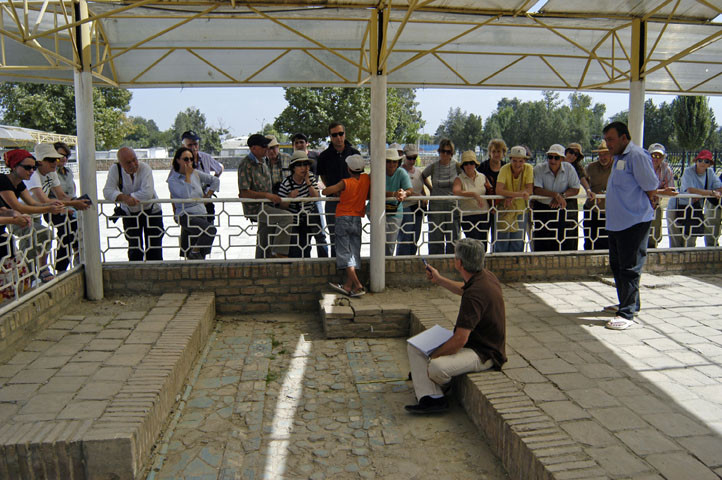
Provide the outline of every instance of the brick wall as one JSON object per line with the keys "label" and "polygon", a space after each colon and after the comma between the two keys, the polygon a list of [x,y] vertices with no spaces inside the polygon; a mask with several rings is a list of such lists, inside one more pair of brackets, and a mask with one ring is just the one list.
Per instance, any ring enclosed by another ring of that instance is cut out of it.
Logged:
{"label": "brick wall", "polygon": [[5,362],[37,332],[48,326],[58,317],[65,313],[69,305],[79,302],[84,296],[84,276],[81,270],[69,274],[48,289],[20,304],[0,317],[0,363]]}
{"label": "brick wall", "polygon": [[[215,291],[217,311],[222,314],[283,311],[294,309],[317,311],[320,291],[327,289],[327,282],[341,280],[334,261],[329,259],[285,263],[281,262],[253,263],[236,262],[178,263],[164,266],[150,265],[105,265],[103,274],[106,295],[134,293],[155,294],[170,292]],[[607,255],[583,252],[558,254],[494,255],[487,258],[487,266],[504,282],[576,279],[610,274]],[[687,273],[718,273],[722,264],[722,249],[701,249],[677,252],[668,251],[649,252],[646,271],[658,274]],[[386,265],[386,286],[412,286],[426,284],[423,263],[418,259],[388,259]],[[453,259],[430,259],[431,264],[443,272],[453,272]],[[368,261],[364,261],[359,275],[363,283],[368,281]]]}

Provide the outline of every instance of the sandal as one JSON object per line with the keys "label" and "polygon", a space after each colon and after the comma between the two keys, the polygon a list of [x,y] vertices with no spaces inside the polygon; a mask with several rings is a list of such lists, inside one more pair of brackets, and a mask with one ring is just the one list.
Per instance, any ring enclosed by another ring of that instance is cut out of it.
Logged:
{"label": "sandal", "polygon": [[359,297],[360,297],[366,294],[365,290],[363,288],[361,289],[350,293],[350,297],[354,298]]}
{"label": "sandal", "polygon": [[334,290],[338,292],[348,296],[352,296],[352,292],[348,291],[340,284],[329,282],[329,286]]}
{"label": "sandal", "polygon": [[51,281],[55,278],[53,274],[51,273],[49,269],[45,268],[47,269],[44,269],[40,272],[39,277],[42,283],[47,283]]}
{"label": "sandal", "polygon": [[612,320],[608,321],[605,326],[607,329],[616,330],[624,330],[632,326],[635,322],[622,317],[617,316]]}

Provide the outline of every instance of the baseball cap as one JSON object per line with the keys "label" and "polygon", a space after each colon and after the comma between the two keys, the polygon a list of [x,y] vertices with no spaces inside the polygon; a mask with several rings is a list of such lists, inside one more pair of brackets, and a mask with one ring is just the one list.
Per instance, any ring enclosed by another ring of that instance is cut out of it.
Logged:
{"label": "baseball cap", "polygon": [[666,150],[664,146],[662,144],[658,143],[654,143],[649,146],[648,150],[650,154],[657,153],[661,153],[662,155],[666,155]]}
{"label": "baseball cap", "polygon": [[559,144],[555,144],[551,145],[546,153],[549,154],[554,154],[563,157],[565,156],[565,150],[563,146]]}
{"label": "baseball cap", "polygon": [[195,132],[191,130],[184,132],[181,137],[181,141],[186,139],[190,139],[195,141],[199,141],[200,140],[200,136]]}
{"label": "baseball cap", "polygon": [[47,143],[40,143],[35,146],[35,158],[41,160],[47,158],[51,158],[56,159],[64,157],[54,149],[53,144]]}
{"label": "baseball cap", "polygon": [[511,148],[509,155],[510,158],[524,158],[526,159],[530,157],[527,154],[526,149],[522,146],[518,145]]}
{"label": "baseball cap", "polygon": [[711,151],[705,149],[700,151],[695,158],[695,160],[700,159],[713,160],[713,155]]}
{"label": "baseball cap", "polygon": [[349,169],[353,172],[358,173],[363,172],[365,166],[365,162],[362,156],[357,154],[353,154],[346,158],[346,162]]}
{"label": "baseball cap", "polygon": [[271,140],[260,134],[253,134],[248,138],[247,145],[250,147],[254,146],[267,147]]}

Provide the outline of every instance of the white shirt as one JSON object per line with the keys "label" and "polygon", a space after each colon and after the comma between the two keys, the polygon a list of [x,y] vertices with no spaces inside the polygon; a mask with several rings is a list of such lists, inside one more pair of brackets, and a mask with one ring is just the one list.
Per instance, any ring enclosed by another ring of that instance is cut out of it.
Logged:
{"label": "white shirt", "polygon": [[[114,164],[109,168],[106,183],[103,189],[103,194],[105,199],[111,201],[116,201],[117,197],[122,194],[129,195],[141,202],[158,198],[154,188],[154,182],[151,167],[142,162],[138,162],[138,170],[132,177],[124,169],[120,168],[122,173],[123,185],[122,192],[119,188],[118,164]],[[120,207],[128,213],[136,213],[141,211],[141,205],[131,207],[123,203]],[[160,204],[154,204],[154,206],[150,209],[152,214],[160,211]],[[148,210],[148,206],[143,210]]]}
{"label": "white shirt", "polygon": [[61,184],[56,171],[52,171],[45,175],[42,175],[38,169],[32,175],[29,180],[24,181],[26,187],[35,200],[42,203],[40,199],[36,198],[33,192],[33,188],[41,188],[44,193],[48,196],[52,188],[62,185]]}

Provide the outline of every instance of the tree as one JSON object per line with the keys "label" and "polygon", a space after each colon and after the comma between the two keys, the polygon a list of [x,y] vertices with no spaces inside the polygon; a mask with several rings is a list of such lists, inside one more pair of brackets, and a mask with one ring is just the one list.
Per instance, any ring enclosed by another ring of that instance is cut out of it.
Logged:
{"label": "tree", "polygon": [[[52,84],[12,83],[0,83],[0,111],[4,123],[23,127],[64,134],[76,135],[75,102],[73,86]],[[125,114],[130,110],[131,93],[127,90],[114,88],[93,88],[96,147],[108,149],[118,147],[122,140],[132,129],[131,123]]]}
{"label": "tree", "polygon": [[[370,90],[366,88],[313,88],[291,87],[283,89],[288,105],[274,121],[274,126],[277,131],[290,135],[301,132],[307,136],[311,144],[315,146],[328,137],[328,125],[336,121],[345,125],[347,140],[353,143],[370,144]],[[386,141],[405,143],[417,141],[419,131],[424,125],[413,90],[389,88],[387,92],[387,118]]]}
{"label": "tree", "polygon": [[[669,150],[675,150],[679,148],[676,139],[675,134],[673,113],[671,104],[664,102],[657,107],[651,99],[645,100],[644,123],[644,138],[640,143],[640,139],[631,139],[638,144],[642,143],[647,146],[653,143],[659,143],[665,146]],[[612,116],[609,121],[620,121],[628,125],[628,111],[625,110]]]}
{"label": "tree", "polygon": [[709,106],[707,97],[699,96],[678,96],[672,103],[672,109],[675,121],[674,124],[676,136],[679,146],[686,150],[697,150],[702,148],[712,129],[713,114]]}
{"label": "tree", "polygon": [[450,108],[447,117],[436,130],[436,135],[437,139],[446,138],[450,139],[454,144],[457,151],[473,150],[481,144],[483,133],[483,124],[481,116],[473,114],[468,114],[457,107],[456,109]]}
{"label": "tree", "polygon": [[194,107],[189,107],[184,111],[178,113],[168,134],[172,146],[181,146],[181,137],[184,132],[191,130],[197,133],[201,137],[200,146],[200,150],[206,152],[214,154],[218,154],[221,149],[221,136],[226,135],[229,131],[222,127],[216,129],[206,125],[206,117],[200,110]]}
{"label": "tree", "polygon": [[129,118],[131,124],[132,130],[123,140],[123,145],[129,146],[134,148],[151,147],[166,146],[171,144],[168,132],[161,132],[154,120],[144,118],[139,116]]}
{"label": "tree", "polygon": [[290,141],[290,136],[286,134],[279,133],[272,124],[265,124],[261,133],[264,135],[274,135],[280,144],[288,144]]}

